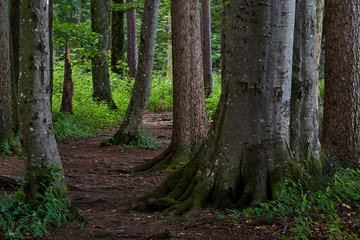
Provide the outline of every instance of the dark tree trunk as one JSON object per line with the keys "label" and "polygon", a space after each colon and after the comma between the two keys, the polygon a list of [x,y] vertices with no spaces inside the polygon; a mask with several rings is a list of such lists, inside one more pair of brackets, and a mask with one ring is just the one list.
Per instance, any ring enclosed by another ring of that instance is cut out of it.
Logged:
{"label": "dark tree trunk", "polygon": [[318,87],[316,75],[316,64],[317,60],[316,55],[316,0],[296,0],[296,14],[294,40],[292,78],[290,134],[290,147],[293,155],[297,160],[306,161],[320,170],[320,158],[321,148],[319,139],[318,122],[318,107],[317,103],[318,97]]}
{"label": "dark tree trunk", "polygon": [[199,151],[186,167],[172,174],[156,189],[145,197],[146,205],[141,207],[157,208],[163,202],[162,208],[173,206],[169,210],[176,214],[185,211],[195,211],[205,205],[217,208],[236,207],[242,208],[260,201],[273,198],[279,188],[279,183],[282,179],[286,167],[290,165],[289,155],[287,147],[289,140],[290,101],[292,58],[294,23],[295,0],[289,1],[270,0],[265,4],[256,4],[252,1],[233,0],[230,3],[228,33],[226,41],[229,50],[226,56],[226,78],[215,119],[207,137]]}
{"label": "dark tree trunk", "polygon": [[53,0],[49,0],[49,8],[48,12],[49,16],[49,38],[49,44],[50,62],[50,66],[49,64],[50,70],[49,78],[50,84],[50,100],[49,98],[50,103],[50,107],[52,108],[52,104],[53,88],[53,56],[54,58],[53,51]]}
{"label": "dark tree trunk", "polygon": [[69,45],[67,42],[66,47],[66,54],[64,68],[64,78],[63,89],[62,100],[60,108],[60,111],[67,112],[73,114],[73,104],[74,88],[74,84],[72,80],[72,72],[70,58],[70,52]]}
{"label": "dark tree trunk", "polygon": [[221,34],[220,32],[221,52],[220,62],[221,70],[221,86],[223,86],[225,85],[225,81],[224,83],[226,73],[225,72],[226,69],[225,62],[227,48],[226,47],[226,38],[228,34],[227,31],[228,26],[228,21],[229,5],[227,4],[227,0],[222,0],[222,4],[221,21]]}
{"label": "dark tree trunk", "polygon": [[[129,69],[129,76],[135,78],[137,70],[138,65],[137,46],[137,37],[136,16],[136,9],[133,9],[127,13],[127,62]],[[128,2],[132,2],[135,0],[128,0],[125,2],[130,3]]]}
{"label": "dark tree trunk", "polygon": [[0,144],[7,140],[11,137],[12,133],[12,126],[11,128],[12,120],[12,112],[11,79],[10,54],[10,42],[9,27],[8,8],[8,4],[6,0],[4,1],[0,1],[0,64],[0,125]]}
{"label": "dark tree trunk", "polygon": [[360,73],[359,69],[360,63],[360,2],[357,0],[346,0],[342,1],[334,0],[325,0],[325,7],[326,11],[325,18],[326,39],[325,46],[325,85],[323,131],[322,145],[325,153],[328,157],[335,158],[340,161],[342,167],[354,166],[354,162],[360,155],[360,143],[359,139],[360,133]]}
{"label": "dark tree trunk", "polygon": [[211,42],[211,19],[210,0],[203,0],[201,1],[202,13],[202,43],[203,65],[203,76],[204,80],[205,96],[208,97],[211,95],[212,91],[212,65]]}
{"label": "dark tree trunk", "polygon": [[198,149],[206,134],[206,121],[205,98],[203,80],[201,45],[200,13],[197,0],[176,0],[171,2],[172,29],[173,71],[173,118],[174,120],[172,140],[169,147],[159,156],[142,165],[136,167],[134,171],[156,170],[160,168],[172,166],[178,162],[188,162],[189,160]]}
{"label": "dark tree trunk", "polygon": [[[28,200],[36,199],[36,194],[44,188],[40,183],[44,173],[44,165],[54,165],[62,169],[62,165],[57,148],[53,130],[50,102],[50,67],[49,28],[49,5],[46,0],[24,0],[20,7],[20,22],[21,26],[20,47],[20,66],[19,87],[19,107],[20,133],[22,150],[25,161],[26,172],[24,186],[25,199]],[[63,181],[63,174],[61,171],[59,180]],[[60,189],[60,191],[65,191],[66,186],[61,186],[65,188]]]}
{"label": "dark tree trunk", "polygon": [[[111,42],[111,70],[116,73],[122,76],[124,75],[124,68],[123,63],[125,59],[125,45],[124,43],[125,39],[124,24],[125,24],[124,20],[124,15],[125,15],[123,11],[117,10],[118,11],[113,10],[111,13]],[[124,4],[126,0],[114,0],[113,2],[117,4]]]}
{"label": "dark tree trunk", "polygon": [[323,47],[323,28],[324,20],[323,22],[324,16],[324,0],[316,0],[316,10],[317,8],[316,17],[316,50],[316,81],[317,79],[316,85],[317,83],[316,88],[318,89],[317,98],[318,120],[319,130],[319,136],[320,140],[322,138],[323,108],[323,104],[321,100],[319,82],[323,71],[322,68],[323,63],[321,60],[322,56],[321,58]]}
{"label": "dark tree trunk", "polygon": [[110,25],[110,4],[108,0],[91,0],[91,21],[92,31],[101,35],[101,38],[98,44],[98,49],[102,54],[92,57],[92,70],[93,92],[93,98],[97,101],[105,101],[111,109],[116,109],[117,107],[113,99],[112,98],[110,85],[109,68],[108,57],[106,51],[110,50],[109,49]]}
{"label": "dark tree trunk", "polygon": [[119,129],[113,137],[105,142],[113,145],[126,144],[134,140],[138,139],[139,129],[148,104],[150,94],[153,65],[155,53],[155,47],[157,27],[157,23],[160,0],[146,0],[145,3],[142,22],[139,55],[139,67],[136,76],[132,94],[125,117]]}

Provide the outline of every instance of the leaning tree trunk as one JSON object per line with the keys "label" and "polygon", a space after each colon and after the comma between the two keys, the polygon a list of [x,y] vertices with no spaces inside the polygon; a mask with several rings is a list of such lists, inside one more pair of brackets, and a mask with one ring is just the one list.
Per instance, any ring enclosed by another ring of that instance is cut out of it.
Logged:
{"label": "leaning tree trunk", "polygon": [[[124,21],[124,11],[120,10],[112,10],[111,15],[111,70],[114,72],[122,76],[124,75],[124,68],[123,63],[125,59],[125,47],[124,40],[125,42]],[[123,0],[114,0],[113,3],[119,4],[123,4],[126,2]]]}
{"label": "leaning tree trunk", "polygon": [[210,0],[203,0],[201,1],[202,13],[202,43],[203,65],[203,76],[204,80],[205,96],[208,97],[211,95],[212,91],[212,65],[211,42],[211,17]]}
{"label": "leaning tree trunk", "polygon": [[139,54],[139,66],[137,71],[132,94],[125,117],[119,129],[112,138],[109,139],[102,143],[102,145],[106,144],[117,145],[122,145],[138,139],[139,135],[139,129],[148,104],[150,93],[155,49],[157,26],[157,22],[159,10],[160,0],[146,0],[145,3],[142,22]]}
{"label": "leaning tree trunk", "polygon": [[171,167],[178,162],[187,163],[199,147],[206,134],[206,121],[205,98],[203,80],[202,58],[201,51],[201,41],[200,14],[197,0],[173,0],[171,4],[172,28],[173,72],[173,119],[174,119],[172,140],[168,148],[161,154],[157,157],[145,163],[134,168],[134,171],[138,171],[155,170],[166,167]]}
{"label": "leaning tree trunk", "polygon": [[[135,78],[137,70],[138,65],[137,46],[137,37],[136,16],[136,9],[132,9],[132,10],[128,12],[126,16],[127,16],[127,62],[129,69],[129,76]],[[125,2],[129,3],[135,1],[133,0],[128,0]]]}
{"label": "leaning tree trunk", "polygon": [[320,154],[321,148],[319,139],[318,122],[318,107],[317,103],[318,97],[318,87],[316,75],[317,58],[314,49],[316,49],[316,0],[296,0],[296,14],[294,40],[292,79],[290,126],[290,145],[293,156],[298,160],[308,162],[310,168],[320,169]]}
{"label": "leaning tree trunk", "polygon": [[97,46],[101,53],[92,57],[92,70],[93,92],[93,98],[97,101],[102,101],[106,102],[111,109],[116,109],[117,107],[113,99],[112,98],[110,85],[109,68],[108,57],[106,51],[110,50],[109,49],[110,25],[110,2],[107,0],[91,0],[91,23],[92,31],[101,35],[101,38]]}
{"label": "leaning tree trunk", "polygon": [[325,18],[326,39],[325,46],[325,85],[324,108],[323,131],[322,143],[325,154],[329,157],[334,157],[338,159],[343,167],[354,166],[354,162],[360,155],[360,143],[359,139],[360,133],[360,73],[359,69],[360,63],[360,2],[357,0],[346,0],[340,2],[336,0],[325,0],[325,7],[326,11]]}
{"label": "leaning tree trunk", "polygon": [[0,59],[0,108],[0,146],[4,141],[9,140],[12,134],[12,129],[11,125],[12,117],[11,119],[12,113],[11,78],[10,55],[10,46],[9,27],[8,8],[8,4],[6,0],[0,2]]}
{"label": "leaning tree trunk", "polygon": [[217,208],[236,207],[244,207],[273,197],[279,189],[279,183],[282,179],[285,169],[290,163],[287,145],[289,140],[290,98],[295,0],[287,1],[270,0],[265,4],[255,4],[251,1],[234,0],[230,2],[228,34],[226,39],[229,50],[226,59],[226,78],[215,119],[207,138],[202,145],[199,151],[186,167],[172,174],[156,189],[145,197],[147,208],[165,208],[171,206],[168,210],[176,214],[185,211],[194,211],[205,205]]}

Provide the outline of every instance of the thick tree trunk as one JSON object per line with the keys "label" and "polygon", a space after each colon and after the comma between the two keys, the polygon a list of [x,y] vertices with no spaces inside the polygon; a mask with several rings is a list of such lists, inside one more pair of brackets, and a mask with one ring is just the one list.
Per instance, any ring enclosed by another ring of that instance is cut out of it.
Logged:
{"label": "thick tree trunk", "polygon": [[[129,11],[126,16],[127,18],[127,62],[129,69],[129,76],[135,78],[137,70],[138,65],[137,46],[137,37],[136,16],[136,9],[132,9],[134,10]],[[135,1],[133,0],[128,0],[125,2],[129,3]]]}
{"label": "thick tree trunk", "polygon": [[355,166],[353,161],[357,160],[360,154],[360,143],[359,139],[360,133],[360,73],[359,69],[360,63],[360,2],[356,0],[347,0],[343,1],[333,0],[325,0],[325,7],[326,11],[325,18],[326,39],[325,46],[325,85],[323,131],[322,145],[325,153],[329,157],[334,157],[338,159],[343,167]]}
{"label": "thick tree trunk", "polygon": [[279,189],[279,182],[282,178],[286,167],[290,165],[288,149],[290,112],[290,97],[294,22],[295,0],[289,1],[270,0],[265,4],[256,4],[252,1],[232,0],[230,4],[228,35],[226,39],[229,51],[226,57],[226,79],[221,98],[214,122],[205,141],[199,151],[186,167],[172,174],[156,189],[145,197],[146,201],[146,207],[152,208],[173,206],[168,210],[178,214],[184,211],[194,211],[205,205],[218,208],[233,207],[244,207],[266,199],[272,198]]}
{"label": "thick tree trunk", "polygon": [[[111,70],[116,73],[122,76],[124,76],[124,68],[123,63],[125,59],[125,43],[124,45],[125,37],[124,27],[125,23],[124,20],[124,15],[125,15],[123,11],[117,10],[118,11],[113,10],[111,13],[111,42]],[[115,0],[112,2],[119,4],[123,4],[126,2],[123,0]]]}
{"label": "thick tree trunk", "polygon": [[8,8],[8,4],[6,0],[4,1],[0,1],[0,64],[0,125],[0,144],[7,140],[11,137],[12,133],[12,113],[11,78],[10,55],[10,42],[9,27]]}
{"label": "thick tree trunk", "polygon": [[220,38],[221,46],[221,55],[220,59],[221,75],[221,86],[224,86],[225,84],[225,74],[226,76],[225,69],[226,71],[225,61],[227,48],[226,47],[226,38],[228,34],[227,32],[228,26],[228,21],[229,5],[227,4],[227,0],[222,0],[222,4],[221,21],[221,34]]}
{"label": "thick tree trunk", "polygon": [[139,67],[136,74],[133,91],[124,120],[116,134],[104,143],[118,145],[126,144],[134,140],[138,139],[139,129],[148,104],[150,94],[153,65],[155,53],[155,48],[157,28],[157,23],[159,10],[160,0],[146,0],[145,3],[141,29],[141,34],[139,54]]}
{"label": "thick tree trunk", "polygon": [[[21,5],[20,10],[21,35],[20,38],[20,66],[19,89],[19,108],[20,130],[21,143],[26,169],[24,188],[25,197],[27,200],[36,199],[36,194],[44,188],[40,183],[42,180],[44,172],[44,165],[54,165],[62,169],[62,165],[57,148],[53,130],[50,102],[50,67],[49,28],[49,5],[46,0],[24,0]],[[60,174],[60,180],[64,180],[62,171]],[[64,189],[59,190],[64,191]]]}
{"label": "thick tree trunk", "polygon": [[316,70],[317,63],[316,52],[316,0],[296,0],[296,15],[294,39],[292,78],[291,105],[290,136],[290,144],[293,157],[301,161],[306,161],[312,165],[318,165],[311,167],[320,168],[319,161],[321,148],[319,139],[318,122],[318,88]]}
{"label": "thick tree trunk", "polygon": [[101,38],[98,44],[98,48],[102,54],[92,57],[92,70],[93,92],[93,98],[97,101],[105,101],[112,110],[118,108],[112,98],[110,85],[109,68],[108,57],[106,51],[110,50],[109,49],[110,25],[110,2],[107,0],[91,0],[91,21],[92,31],[101,35]]}
{"label": "thick tree trunk", "polygon": [[211,17],[210,0],[203,0],[201,1],[202,13],[202,43],[203,65],[203,76],[204,80],[205,96],[208,97],[211,95],[212,91],[212,65],[211,42]]}
{"label": "thick tree trunk", "polygon": [[64,76],[63,89],[62,100],[60,108],[60,111],[67,112],[73,114],[73,104],[74,88],[74,84],[72,80],[72,72],[70,58],[70,52],[69,45],[67,42],[66,47],[66,54],[64,68]]}

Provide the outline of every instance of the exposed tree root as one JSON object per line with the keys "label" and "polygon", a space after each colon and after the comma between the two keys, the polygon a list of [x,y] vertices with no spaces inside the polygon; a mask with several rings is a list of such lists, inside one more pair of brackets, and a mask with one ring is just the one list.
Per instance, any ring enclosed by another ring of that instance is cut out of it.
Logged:
{"label": "exposed tree root", "polygon": [[17,186],[18,184],[17,180],[13,178],[7,176],[1,175],[0,176],[0,187],[5,187],[12,188]]}

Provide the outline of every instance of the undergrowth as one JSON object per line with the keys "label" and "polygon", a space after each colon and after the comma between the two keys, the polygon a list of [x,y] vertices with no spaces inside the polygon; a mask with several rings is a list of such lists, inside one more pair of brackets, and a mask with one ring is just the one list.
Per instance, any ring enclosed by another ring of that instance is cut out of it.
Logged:
{"label": "undergrowth", "polygon": [[139,148],[155,150],[163,147],[161,143],[155,139],[151,137],[151,133],[144,125],[140,130],[137,139],[132,141],[128,144],[123,144],[125,145],[120,146],[120,148],[125,149],[135,149]]}

